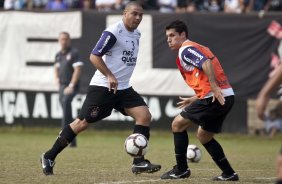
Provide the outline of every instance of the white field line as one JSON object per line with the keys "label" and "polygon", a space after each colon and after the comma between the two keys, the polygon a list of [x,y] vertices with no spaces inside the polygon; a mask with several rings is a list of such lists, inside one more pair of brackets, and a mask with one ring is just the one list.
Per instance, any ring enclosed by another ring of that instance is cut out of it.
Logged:
{"label": "white field line", "polygon": [[154,180],[143,180],[129,181],[118,181],[114,182],[100,183],[96,183],[99,184],[120,184],[135,183],[146,183],[150,182],[151,183],[161,181],[161,179],[156,179]]}
{"label": "white field line", "polygon": [[[95,183],[98,184],[120,184],[135,183],[152,183],[162,181],[169,181],[169,180],[153,179],[151,180],[137,180],[131,181],[133,180],[129,181],[130,180],[126,181],[127,180],[123,181],[110,182],[102,183]],[[265,181],[274,180],[277,178],[273,177],[256,177],[252,179],[256,180],[260,180],[260,181],[264,180]],[[189,180],[209,180],[212,178],[188,178],[190,179],[186,179]]]}

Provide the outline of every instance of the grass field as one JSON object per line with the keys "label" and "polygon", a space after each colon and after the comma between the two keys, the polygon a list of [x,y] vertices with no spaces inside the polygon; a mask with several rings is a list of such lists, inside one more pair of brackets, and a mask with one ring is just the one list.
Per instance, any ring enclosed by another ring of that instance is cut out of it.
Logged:
{"label": "grass field", "polygon": [[[79,183],[83,184],[94,183],[151,183],[155,184],[160,183],[179,183],[200,184],[219,183],[209,180],[214,176],[220,174],[219,170],[212,161],[207,153],[196,139],[195,134],[189,132],[190,138],[190,143],[197,144],[202,151],[202,160],[198,163],[189,165],[192,171],[192,175],[189,179],[181,180],[160,180],[160,175],[171,168],[175,164],[173,149],[173,143],[172,136],[169,131],[151,131],[150,149],[146,157],[156,163],[161,163],[162,167],[161,171],[153,174],[146,174],[136,175],[132,174],[130,169],[132,160],[123,150],[123,144],[125,139],[130,133],[130,131],[108,131],[88,130],[78,136],[78,148],[67,148],[57,157],[54,172],[55,176],[43,176],[39,159],[40,155],[52,145],[59,131],[58,129],[39,129],[21,128],[17,128],[4,128],[0,129],[0,183],[7,184],[11,183],[13,184],[26,183],[30,184],[37,183],[47,183],[60,184]],[[240,182],[235,182],[244,184],[259,183],[266,184],[275,182],[275,161],[277,153],[281,145],[282,136],[280,135],[273,140],[269,140],[265,137],[242,135],[221,134],[216,137],[224,148],[227,156],[240,177]],[[222,183],[231,183],[229,182],[219,182]]]}

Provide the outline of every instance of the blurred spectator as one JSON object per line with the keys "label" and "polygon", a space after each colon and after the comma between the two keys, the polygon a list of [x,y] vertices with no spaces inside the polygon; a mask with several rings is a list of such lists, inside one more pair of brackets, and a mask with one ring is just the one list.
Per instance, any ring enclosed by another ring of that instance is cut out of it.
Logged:
{"label": "blurred spectator", "polygon": [[94,8],[93,3],[93,1],[91,0],[82,0],[82,5],[81,6],[82,10],[86,11],[90,10]]}
{"label": "blurred spectator", "polygon": [[186,0],[177,0],[177,6],[175,11],[179,13],[181,13],[186,12],[187,2]]}
{"label": "blurred spectator", "polygon": [[0,9],[4,8],[4,0],[0,0]]}
{"label": "blurred spectator", "polygon": [[[159,8],[157,2],[157,0],[136,0],[136,2],[137,2],[142,6],[144,10],[158,10]],[[133,1],[135,0],[130,0]]]}
{"label": "blurred spectator", "polygon": [[266,5],[265,10],[268,11],[282,11],[282,0],[269,0]]}
{"label": "blurred spectator", "polygon": [[71,9],[82,8],[83,7],[80,1],[81,0],[63,0],[67,7],[67,9]]}
{"label": "blurred spectator", "polygon": [[60,11],[67,10],[68,8],[66,3],[62,0],[49,0],[45,8],[46,8],[46,10],[56,11]]}
{"label": "blurred spectator", "polygon": [[95,2],[95,6],[98,11],[102,11],[107,12],[115,9],[116,0],[96,0]]}
{"label": "blurred spectator", "polygon": [[164,13],[174,13],[177,6],[177,0],[158,0],[159,12]]}
{"label": "blurred spectator", "polygon": [[193,0],[189,1],[188,0],[186,8],[186,12],[193,12],[197,11],[197,7],[195,1]]}
{"label": "blurred spectator", "polygon": [[282,104],[280,103],[273,109],[271,109],[265,119],[265,128],[267,135],[268,133],[269,138],[273,138],[278,132],[282,131],[282,118],[281,114],[282,110]]}
{"label": "blurred spectator", "polygon": [[25,8],[26,6],[26,1],[24,0],[5,0],[4,3],[4,9],[9,10],[20,10]]}
{"label": "blurred spectator", "polygon": [[222,4],[221,0],[204,0],[203,4],[203,8],[202,11],[214,12],[218,12],[222,11],[223,7],[222,9]]}
{"label": "blurred spectator", "polygon": [[242,13],[242,12],[244,8],[244,4],[243,0],[224,0],[224,12],[227,13]]}
{"label": "blurred spectator", "polygon": [[268,0],[244,0],[244,12],[248,13],[246,12],[256,11],[256,12],[265,10],[266,9],[266,5]]}
{"label": "blurred spectator", "polygon": [[199,11],[205,11],[204,5],[204,1],[206,0],[188,0],[188,4],[189,2],[194,4],[198,12]]}
{"label": "blurred spectator", "polygon": [[30,10],[32,8],[37,9],[41,9],[45,8],[48,2],[48,0],[30,0],[31,4],[28,6]]}

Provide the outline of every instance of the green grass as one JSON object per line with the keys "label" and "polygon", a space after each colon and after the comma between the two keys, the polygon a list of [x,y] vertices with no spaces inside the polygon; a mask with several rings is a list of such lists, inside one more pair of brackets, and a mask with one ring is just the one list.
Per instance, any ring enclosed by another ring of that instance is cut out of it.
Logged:
{"label": "green grass", "polygon": [[[169,131],[152,131],[149,151],[146,157],[156,163],[161,163],[162,167],[160,172],[152,174],[143,174],[135,176],[130,170],[132,159],[123,149],[123,144],[125,139],[130,133],[130,131],[100,131],[91,129],[84,132],[78,136],[78,148],[67,148],[57,157],[54,172],[55,176],[43,176],[39,160],[40,154],[50,148],[56,138],[59,131],[58,129],[20,128],[0,128],[0,184],[15,183],[52,183],[56,184],[73,183],[178,183],[201,184],[212,183],[219,183],[209,180],[214,176],[220,174],[219,170],[212,161],[212,160],[196,138],[194,133],[189,133],[190,143],[198,145],[202,151],[202,160],[198,163],[189,165],[192,171],[191,178],[184,180],[163,181],[159,180],[160,175],[171,168],[175,164],[172,135]],[[280,135],[272,140],[262,137],[243,135],[221,134],[216,137],[223,147],[228,158],[240,177],[240,183],[248,184],[255,183],[274,183],[275,179],[275,164],[276,156],[281,145],[282,136]],[[228,182],[219,182],[222,183],[230,183]]]}

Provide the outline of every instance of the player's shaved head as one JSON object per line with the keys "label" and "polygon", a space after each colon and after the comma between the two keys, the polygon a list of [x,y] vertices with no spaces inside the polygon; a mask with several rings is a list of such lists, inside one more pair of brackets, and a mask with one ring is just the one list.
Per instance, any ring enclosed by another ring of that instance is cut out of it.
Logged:
{"label": "player's shaved head", "polygon": [[128,3],[128,5],[127,3],[124,9],[124,11],[128,11],[129,10],[133,7],[135,6],[136,7],[137,6],[141,8],[142,9],[143,9],[141,5],[138,3],[134,1],[131,2]]}
{"label": "player's shaved head", "polygon": [[131,2],[126,5],[123,14],[123,20],[124,24],[128,31],[134,31],[138,26],[142,20],[143,14],[143,9],[141,5],[134,1],[135,2]]}

